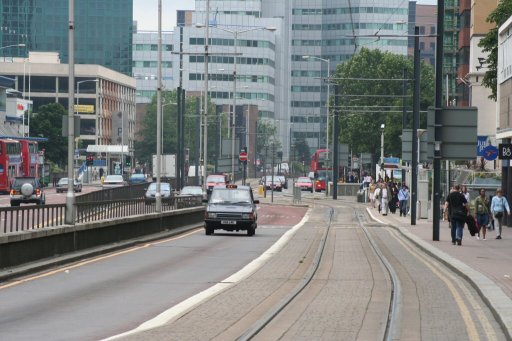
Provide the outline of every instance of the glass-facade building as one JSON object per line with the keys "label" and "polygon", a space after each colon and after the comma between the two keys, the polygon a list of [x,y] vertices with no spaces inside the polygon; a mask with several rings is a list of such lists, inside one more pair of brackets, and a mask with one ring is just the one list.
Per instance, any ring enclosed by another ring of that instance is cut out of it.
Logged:
{"label": "glass-facade building", "polygon": [[[75,1],[75,64],[97,64],[128,75],[132,74],[132,42],[133,20],[133,6],[131,0],[89,0],[85,1]],[[69,17],[68,0],[1,0],[0,5],[0,45],[2,49],[2,57],[28,57],[28,51],[58,52],[62,63],[68,63],[68,25]]]}

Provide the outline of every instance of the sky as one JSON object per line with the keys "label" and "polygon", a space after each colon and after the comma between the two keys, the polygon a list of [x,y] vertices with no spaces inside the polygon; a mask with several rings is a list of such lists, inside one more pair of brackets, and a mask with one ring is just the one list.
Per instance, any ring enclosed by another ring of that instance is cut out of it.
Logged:
{"label": "sky", "polygon": [[[133,10],[134,18],[138,23],[138,30],[149,30],[156,31],[158,28],[158,0],[133,0]],[[176,10],[194,10],[195,0],[183,0],[179,1],[173,0],[162,0],[162,31],[172,31],[176,22]],[[417,0],[417,4],[437,4],[437,0]]]}

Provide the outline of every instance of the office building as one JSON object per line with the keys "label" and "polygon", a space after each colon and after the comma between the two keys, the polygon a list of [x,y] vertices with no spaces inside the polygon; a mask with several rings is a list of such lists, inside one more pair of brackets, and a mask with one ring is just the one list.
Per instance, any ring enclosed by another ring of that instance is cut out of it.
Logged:
{"label": "office building", "polygon": [[[132,0],[89,0],[85,1],[75,1],[75,64],[96,64],[132,76],[132,33],[133,17]],[[69,19],[68,0],[1,0],[0,5],[0,47],[11,46],[2,50],[2,56],[19,57],[27,57],[29,51],[58,52],[62,63],[68,63],[68,27]]]}
{"label": "office building", "polygon": [[[90,145],[127,145],[129,150],[133,150],[135,115],[135,79],[99,65],[75,64],[75,97],[74,110],[81,117],[80,130],[80,136],[77,140],[77,146],[84,148]],[[19,92],[22,98],[27,99],[33,102],[33,112],[37,112],[41,105],[52,103],[60,103],[67,109],[69,105],[68,100],[68,65],[60,63],[56,53],[52,54],[45,53],[41,55],[37,53],[31,53],[29,58],[14,59],[10,62],[0,62],[0,76],[13,80],[12,90]],[[23,129],[30,135],[30,126]],[[8,116],[16,116],[16,113],[7,113]]]}

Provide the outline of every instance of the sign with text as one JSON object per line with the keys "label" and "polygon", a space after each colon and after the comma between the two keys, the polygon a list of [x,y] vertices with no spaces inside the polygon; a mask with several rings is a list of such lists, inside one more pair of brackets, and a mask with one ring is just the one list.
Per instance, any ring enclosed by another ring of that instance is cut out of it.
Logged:
{"label": "sign with text", "polygon": [[502,160],[511,160],[512,158],[512,144],[499,144],[498,151],[498,158]]}

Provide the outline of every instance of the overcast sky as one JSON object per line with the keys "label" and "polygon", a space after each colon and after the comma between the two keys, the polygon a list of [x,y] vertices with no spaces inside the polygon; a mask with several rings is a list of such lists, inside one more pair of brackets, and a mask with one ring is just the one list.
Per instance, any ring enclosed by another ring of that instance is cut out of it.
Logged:
{"label": "overcast sky", "polygon": [[[156,31],[158,28],[158,18],[157,14],[158,10],[158,0],[133,0],[133,8],[134,18],[138,23],[138,30],[151,30]],[[180,1],[172,0],[162,0],[162,29],[165,31],[169,31],[174,28],[176,21],[176,10],[181,10],[194,9],[195,0],[184,0]],[[417,4],[437,4],[437,0],[418,0]]]}

